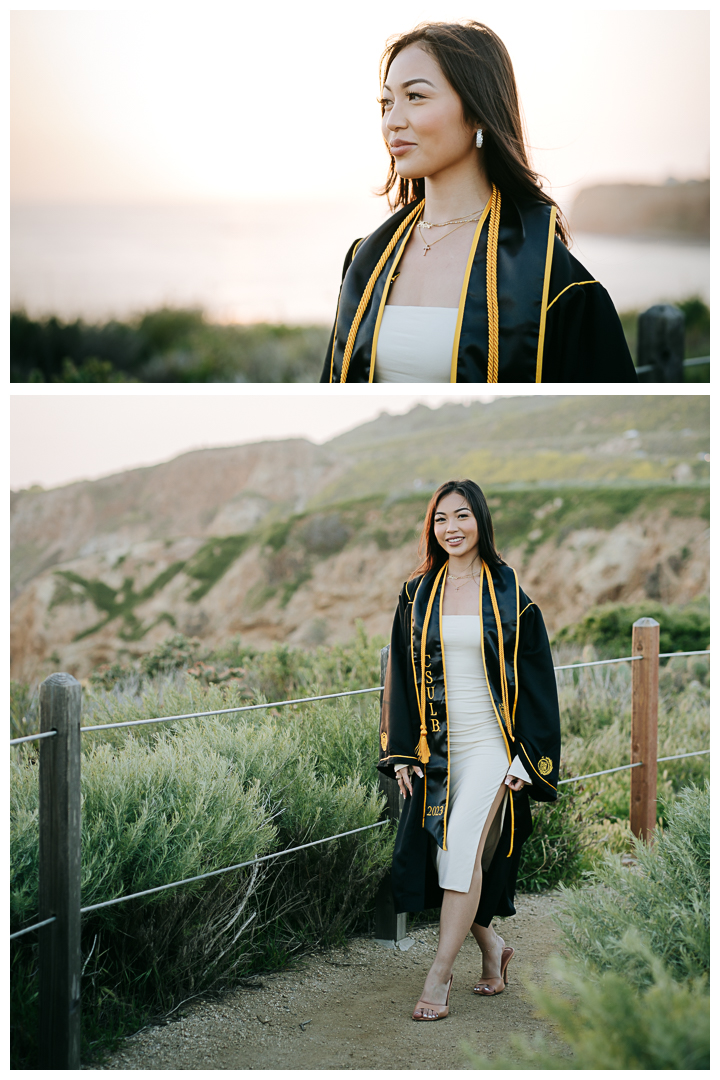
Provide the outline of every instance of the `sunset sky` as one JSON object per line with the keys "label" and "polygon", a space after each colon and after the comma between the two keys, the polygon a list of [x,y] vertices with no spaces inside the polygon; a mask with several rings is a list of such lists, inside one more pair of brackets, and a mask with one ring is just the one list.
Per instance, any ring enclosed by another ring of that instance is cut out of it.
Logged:
{"label": "sunset sky", "polygon": [[82,479],[93,479],[130,468],[158,463],[190,450],[272,439],[304,437],[318,444],[377,417],[381,412],[405,413],[420,402],[434,408],[446,401],[488,401],[503,395],[442,393],[435,395],[409,394],[357,394],[351,398],[336,397],[329,409],[327,396],[314,393],[288,394],[286,388],[278,386],[279,393],[246,393],[220,396],[216,393],[168,394],[94,394],[13,395],[10,400],[11,442],[11,489],[16,490],[38,483],[47,488]]}
{"label": "sunset sky", "polygon": [[386,38],[425,19],[481,18],[502,37],[514,62],[536,167],[551,180],[555,196],[564,203],[583,185],[606,180],[663,181],[707,176],[709,169],[709,12],[694,10],[584,10],[512,3],[459,6],[454,2],[412,3],[401,0],[365,0],[361,5],[327,4],[310,2],[176,8],[150,4],[140,10],[14,11],[11,15],[12,198],[17,202],[51,203],[166,202],[347,197],[362,199],[384,179],[388,161],[379,130],[377,63]]}

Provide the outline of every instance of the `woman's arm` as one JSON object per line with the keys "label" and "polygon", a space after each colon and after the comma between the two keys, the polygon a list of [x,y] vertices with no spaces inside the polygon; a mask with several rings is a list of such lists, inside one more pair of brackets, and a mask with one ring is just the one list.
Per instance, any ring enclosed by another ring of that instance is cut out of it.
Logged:
{"label": "woman's arm", "polygon": [[553,802],[557,796],[560,750],[560,721],[556,679],[549,642],[541,612],[535,604],[530,604],[522,612],[519,625],[520,640],[518,654],[518,693],[514,729],[514,750],[531,780],[530,793],[534,799]]}
{"label": "woman's arm", "polygon": [[543,371],[543,382],[610,382],[637,383],[638,379],[619,317],[607,292],[598,282],[572,286],[561,295],[549,310],[547,316]]}
{"label": "woman's arm", "polygon": [[409,620],[409,603],[403,589],[395,613],[383,693],[380,732],[380,755],[378,769],[391,778],[395,776],[395,765],[415,766],[419,764],[416,749],[419,739],[419,721],[414,701],[415,687],[408,684],[408,645],[405,625]]}
{"label": "woman's arm", "polygon": [[638,380],[619,317],[612,300],[606,290],[556,237],[549,290],[542,372],[542,382],[634,382]]}

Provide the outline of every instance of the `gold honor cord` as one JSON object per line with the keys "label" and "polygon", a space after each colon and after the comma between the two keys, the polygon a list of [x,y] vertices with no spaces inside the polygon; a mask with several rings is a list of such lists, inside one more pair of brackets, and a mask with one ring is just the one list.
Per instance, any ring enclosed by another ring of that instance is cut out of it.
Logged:
{"label": "gold honor cord", "polygon": [[548,301],[549,289],[555,234],[556,214],[557,208],[553,205],[551,209],[548,234],[545,269],[541,302],[541,308],[539,328],[538,347],[536,366],[536,383],[540,383],[542,379],[542,371],[547,312],[549,308]]}
{"label": "gold honor cord", "polygon": [[491,199],[488,235],[486,269],[486,281],[488,324],[488,354],[487,383],[498,383],[499,361],[499,314],[497,294],[497,256],[501,201],[501,194],[494,184]]}
{"label": "gold honor cord", "polygon": [[344,352],[340,380],[341,384],[346,382],[351,358],[358,330],[366,309],[370,300],[376,282],[390,255],[406,229],[411,226],[424,207],[425,200],[423,199],[411,214],[406,217],[391,239],[375,267],[363,293],[349,332]]}
{"label": "gold honor cord", "polygon": [[517,663],[520,629],[520,619],[521,613],[519,607],[519,584],[516,571],[513,568],[513,573],[515,581],[516,601],[516,621],[515,644],[513,666],[515,687],[514,685],[514,696],[511,731],[514,730],[515,722],[515,716],[519,693],[519,681],[517,669]]}
{"label": "gold honor cord", "polygon": [[[444,597],[444,592],[448,578],[446,573],[441,590],[439,604],[439,620],[443,681],[443,688],[445,704],[448,754],[448,762],[444,819],[443,826],[443,851],[447,850],[447,830],[449,806],[450,780],[451,759],[450,746],[450,724],[446,677],[446,667],[442,627],[442,616]],[[449,572],[449,561],[448,563],[448,574]]]}
{"label": "gold honor cord", "polygon": [[508,726],[509,732],[512,738],[512,727],[509,709],[509,695],[505,662],[503,632],[492,577],[488,567],[487,572],[488,585],[497,628],[500,672],[503,717]]}

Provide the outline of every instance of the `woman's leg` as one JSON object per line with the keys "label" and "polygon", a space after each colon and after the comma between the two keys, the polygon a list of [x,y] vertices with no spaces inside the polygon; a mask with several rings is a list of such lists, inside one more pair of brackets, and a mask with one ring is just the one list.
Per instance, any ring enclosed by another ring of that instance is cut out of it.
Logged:
{"label": "woman's leg", "polygon": [[[482,855],[486,839],[496,813],[499,809],[507,787],[503,782],[497,793],[487,817],[479,843],[470,887],[467,893],[445,890],[441,910],[439,943],[435,959],[426,979],[422,995],[423,1001],[441,1006],[445,1005],[450,977],[456,957],[474,921],[478,908],[482,884]],[[435,1015],[425,1006],[415,1009],[415,1015]]]}

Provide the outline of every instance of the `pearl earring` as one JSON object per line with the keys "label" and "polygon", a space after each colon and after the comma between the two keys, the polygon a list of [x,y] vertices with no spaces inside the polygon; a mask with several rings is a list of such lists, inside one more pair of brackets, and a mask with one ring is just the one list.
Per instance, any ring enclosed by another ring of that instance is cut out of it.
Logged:
{"label": "pearl earring", "polygon": [[481,148],[483,144],[483,134],[482,129],[478,129],[476,136],[476,144],[477,148]]}

